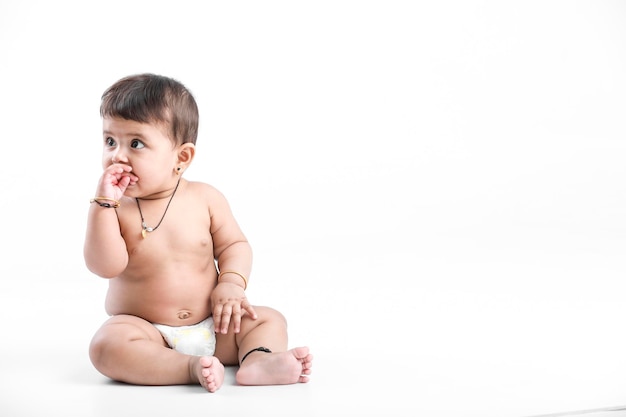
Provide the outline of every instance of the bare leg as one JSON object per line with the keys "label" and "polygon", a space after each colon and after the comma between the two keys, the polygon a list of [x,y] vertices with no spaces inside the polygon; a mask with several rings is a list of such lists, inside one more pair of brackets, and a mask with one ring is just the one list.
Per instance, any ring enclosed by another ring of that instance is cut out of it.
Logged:
{"label": "bare leg", "polygon": [[246,357],[236,374],[236,381],[242,385],[268,385],[291,384],[302,382],[308,382],[311,371],[313,357],[309,352],[308,346],[287,350],[287,323],[282,314],[271,308],[254,306],[259,318],[254,320],[245,314],[242,318],[241,331],[238,335],[233,333],[231,328],[227,334],[217,334],[217,340],[216,355],[223,363],[231,365],[239,364],[243,356],[250,351],[259,347],[265,347],[270,349],[272,353],[255,351]]}
{"label": "bare leg", "polygon": [[132,384],[145,385],[163,385],[200,384],[210,392],[214,392],[222,385],[224,377],[224,367],[216,357],[205,357],[201,358],[187,355],[177,352],[167,347],[159,332],[151,323],[134,316],[121,315],[110,318],[96,333],[90,345],[90,359],[98,371],[112,379]]}

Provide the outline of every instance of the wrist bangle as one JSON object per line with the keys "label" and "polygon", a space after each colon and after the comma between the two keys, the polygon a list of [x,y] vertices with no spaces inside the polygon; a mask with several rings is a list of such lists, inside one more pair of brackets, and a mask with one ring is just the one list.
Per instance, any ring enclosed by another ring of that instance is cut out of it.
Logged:
{"label": "wrist bangle", "polygon": [[[117,200],[111,198],[105,197],[95,197],[90,200],[90,203],[97,203],[100,207],[111,208],[116,208],[120,207],[120,202]],[[107,202],[99,201],[101,200],[109,201]]]}
{"label": "wrist bangle", "polygon": [[229,273],[237,275],[243,279],[244,283],[244,290],[248,289],[247,288],[248,280],[243,274],[233,271],[224,271],[220,272],[217,279],[219,283],[219,281],[220,277],[224,274],[228,274]]}

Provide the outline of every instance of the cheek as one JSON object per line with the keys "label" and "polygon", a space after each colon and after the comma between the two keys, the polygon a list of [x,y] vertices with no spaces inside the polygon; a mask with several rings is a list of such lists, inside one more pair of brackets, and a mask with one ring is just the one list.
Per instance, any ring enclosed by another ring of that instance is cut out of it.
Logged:
{"label": "cheek", "polygon": [[105,169],[108,167],[111,162],[111,159],[103,156],[102,161],[102,168]]}
{"label": "cheek", "polygon": [[105,149],[102,153],[102,159],[101,161],[103,170],[104,169],[108,167],[108,166],[112,164],[112,156],[113,156],[111,152]]}

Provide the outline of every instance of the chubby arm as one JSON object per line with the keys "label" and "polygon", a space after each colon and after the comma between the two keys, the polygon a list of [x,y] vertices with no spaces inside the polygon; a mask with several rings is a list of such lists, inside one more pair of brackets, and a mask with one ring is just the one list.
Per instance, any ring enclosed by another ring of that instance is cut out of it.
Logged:
{"label": "chubby arm", "polygon": [[[218,191],[212,188],[211,193],[211,205],[210,209],[211,219],[211,232],[213,240],[214,250],[214,255],[220,271],[235,271],[247,277],[250,275],[252,264],[252,249],[247,239],[241,230],[233,215],[229,205],[225,197]],[[219,282],[231,282],[243,288],[245,285],[244,281],[236,274],[223,274]]]}
{"label": "chubby arm", "polygon": [[[210,296],[213,308],[213,315],[216,332],[227,333],[232,320],[234,333],[240,332],[241,315],[247,313],[256,320],[257,315],[254,309],[247,300],[244,290],[247,284],[239,274],[249,278],[252,265],[252,251],[250,245],[235,219],[228,203],[224,196],[215,189],[211,189],[210,201],[211,227],[211,233],[213,238],[214,254],[221,275],[218,280],[218,284]],[[231,270],[237,273],[226,273]]]}
{"label": "chubby arm", "polygon": [[[95,274],[104,278],[112,278],[117,276],[126,268],[128,261],[128,255],[125,242],[120,232],[119,222],[114,208],[102,207],[93,202],[89,209],[84,247],[84,258],[88,269]],[[131,167],[120,164],[115,164],[108,167],[100,178],[96,192],[96,196],[120,200],[129,184],[136,182],[137,178],[129,174]]]}

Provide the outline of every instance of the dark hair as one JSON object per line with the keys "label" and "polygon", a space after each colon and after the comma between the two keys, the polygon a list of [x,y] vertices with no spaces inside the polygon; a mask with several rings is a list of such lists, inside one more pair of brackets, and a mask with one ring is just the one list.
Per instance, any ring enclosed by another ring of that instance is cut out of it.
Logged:
{"label": "dark hair", "polygon": [[181,83],[171,78],[148,73],[126,76],[119,80],[105,91],[102,96],[100,110],[101,117],[117,117],[142,123],[163,123],[168,129],[170,137],[176,145],[189,142],[195,144],[197,138],[199,117],[197,105],[191,92]]}

